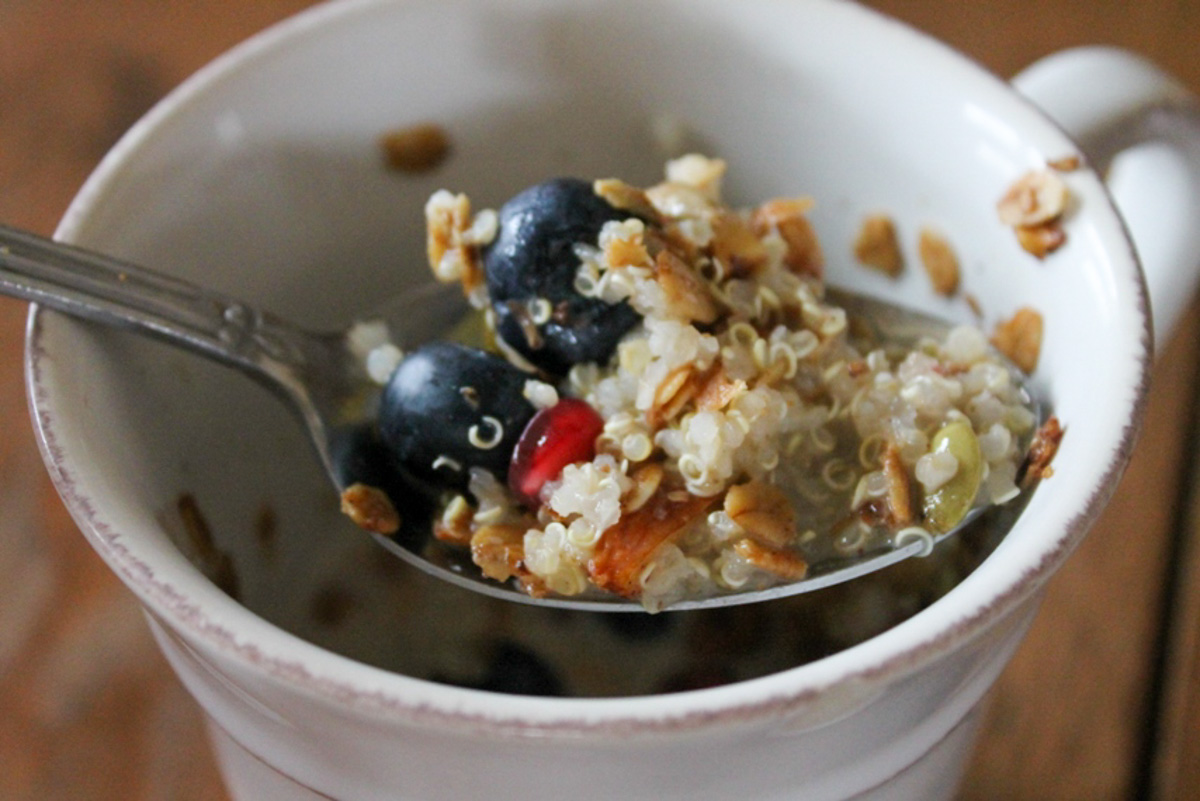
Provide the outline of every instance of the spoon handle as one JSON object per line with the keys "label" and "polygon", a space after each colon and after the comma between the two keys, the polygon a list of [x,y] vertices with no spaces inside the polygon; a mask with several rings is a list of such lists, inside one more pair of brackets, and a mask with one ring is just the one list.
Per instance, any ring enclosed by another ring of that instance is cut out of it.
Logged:
{"label": "spoon handle", "polygon": [[126,262],[19,230],[0,225],[0,293],[49,307],[70,315],[121,328],[133,328],[260,376],[269,361],[295,361],[294,331],[285,323],[235,299]]}

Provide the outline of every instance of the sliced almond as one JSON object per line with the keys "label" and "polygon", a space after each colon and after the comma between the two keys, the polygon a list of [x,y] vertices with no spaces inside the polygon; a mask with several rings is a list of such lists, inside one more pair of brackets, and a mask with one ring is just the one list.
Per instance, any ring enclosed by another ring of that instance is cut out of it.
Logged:
{"label": "sliced almond", "polygon": [[808,563],[797,553],[768,546],[749,538],[743,538],[734,543],[733,548],[738,555],[754,566],[788,581],[799,581],[806,577],[808,570]]}
{"label": "sliced almond", "polygon": [[610,205],[617,209],[624,211],[648,221],[658,221],[660,216],[644,190],[628,184],[618,179],[598,179],[593,184],[593,191]]}
{"label": "sliced almond", "polygon": [[654,278],[662,289],[670,303],[670,311],[676,316],[689,322],[710,323],[716,320],[720,314],[720,308],[707,285],[692,269],[686,262],[669,250],[662,250],[658,254],[654,264]]}
{"label": "sliced almond", "polygon": [[901,459],[899,448],[893,443],[889,442],[882,455],[883,473],[888,485],[888,507],[896,527],[910,526],[915,521],[915,509],[910,476]]}
{"label": "sliced almond", "polygon": [[633,487],[629,492],[624,501],[623,515],[638,511],[656,494],[662,483],[665,473],[661,463],[651,463],[643,466],[634,472],[631,476]]}
{"label": "sliced almond", "polygon": [[796,515],[792,502],[780,488],[761,481],[753,481],[730,487],[725,496],[724,510],[729,517],[753,539],[765,545],[778,548],[788,545],[795,540],[797,532]]}
{"label": "sliced almond", "polygon": [[640,577],[643,569],[657,548],[672,539],[705,514],[718,499],[695,496],[685,492],[675,493],[661,488],[652,498],[632,514],[623,514],[617,523],[604,532],[588,564],[588,571],[593,584],[627,598],[636,598],[641,594]]}
{"label": "sliced almond", "polygon": [[1062,441],[1065,431],[1057,417],[1050,416],[1035,434],[1021,471],[1021,484],[1027,487],[1040,480],[1050,477],[1053,473],[1051,463]]}
{"label": "sliced almond", "polygon": [[704,380],[697,374],[693,365],[685,364],[674,369],[661,381],[655,391],[651,407],[646,412],[646,422],[654,428],[671,421],[690,400],[694,399]]}

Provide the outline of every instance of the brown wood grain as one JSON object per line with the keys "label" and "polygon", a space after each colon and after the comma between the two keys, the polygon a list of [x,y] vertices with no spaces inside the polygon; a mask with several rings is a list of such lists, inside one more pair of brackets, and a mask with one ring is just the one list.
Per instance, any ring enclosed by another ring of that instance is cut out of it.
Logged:
{"label": "brown wood grain", "polygon": [[[1175,585],[1168,600],[1170,614],[1165,618],[1160,691],[1157,701],[1157,720],[1153,732],[1156,747],[1147,756],[1148,796],[1161,799],[1184,798],[1194,794],[1200,786],[1200,406],[1193,401],[1190,409],[1191,423],[1190,435],[1185,443],[1189,472],[1184,489],[1189,496],[1182,510],[1181,535],[1174,554]],[[1200,311],[1193,309],[1193,319],[1200,315]]]}
{"label": "brown wood grain", "polygon": [[[1200,316],[1197,307],[1157,368],[1146,430],[1118,494],[1097,527],[1052,584],[1034,629],[994,691],[981,738],[961,793],[962,799],[1117,799],[1137,796],[1184,800],[1200,784],[1200,655],[1200,500],[1182,531],[1192,545],[1180,552],[1187,569],[1173,609],[1161,606],[1187,466],[1200,455],[1185,435],[1191,430],[1200,347]],[[29,800],[221,799],[224,795],[198,711],[156,651],[133,599],[84,543],[43,472],[29,424],[20,374],[25,304],[0,298],[0,563],[0,799]],[[49,234],[83,180],[109,146],[150,104],[213,56],[277,19],[310,4],[307,0],[5,0],[0,9],[0,221]],[[873,0],[870,4],[926,29],[1005,77],[1041,56],[1077,43],[1114,43],[1145,53],[1200,92],[1200,1],[1154,0],[1138,3],[1075,0],[960,2],[949,0]],[[1157,653],[1165,620],[1174,624],[1162,675]]]}

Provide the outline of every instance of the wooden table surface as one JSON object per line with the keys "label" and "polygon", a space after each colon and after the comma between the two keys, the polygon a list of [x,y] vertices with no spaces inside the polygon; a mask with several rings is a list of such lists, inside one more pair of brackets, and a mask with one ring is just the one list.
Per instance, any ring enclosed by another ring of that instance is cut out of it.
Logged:
{"label": "wooden table surface", "polygon": [[[1200,510],[1195,399],[1200,332],[1195,306],[1156,367],[1146,430],[1116,497],[1089,538],[1053,582],[1037,623],[992,695],[980,741],[962,790],[962,799],[1194,799],[1200,787]],[[45,476],[31,430],[21,379],[25,304],[0,298],[0,710],[0,800],[224,799],[199,712],[154,647],[133,598],[85,544]],[[212,57],[261,28],[312,3],[302,0],[3,0],[0,4],[0,221],[49,235],[84,178],[119,135],[157,99]],[[935,34],[1005,77],[1045,54],[1076,44],[1115,43],[1153,58],[1200,94],[1200,1],[1144,0],[1136,4],[1102,0],[993,0],[980,4],[946,0],[878,0],[869,3]]]}

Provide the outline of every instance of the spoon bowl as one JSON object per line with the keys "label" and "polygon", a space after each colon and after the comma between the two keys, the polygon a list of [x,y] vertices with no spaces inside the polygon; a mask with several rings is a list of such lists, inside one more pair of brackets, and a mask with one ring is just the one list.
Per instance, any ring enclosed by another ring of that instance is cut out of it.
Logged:
{"label": "spoon bowl", "polygon": [[[261,383],[287,403],[302,421],[324,470],[339,495],[356,480],[346,469],[346,455],[361,430],[375,421],[382,387],[369,375],[364,357],[354,346],[357,323],[342,331],[313,332],[252,305],[130,263],[0,225],[0,292],[98,323],[133,330],[202,355],[238,370]],[[897,537],[895,542],[849,556],[825,559],[811,566],[805,578],[764,588],[684,600],[670,604],[672,610],[704,609],[761,602],[825,588],[881,570],[913,556],[928,554],[935,545],[975,521],[983,510],[977,507],[956,525],[931,537]],[[499,583],[484,576],[465,551],[430,559],[405,538],[368,530],[387,551],[429,574],[469,590],[510,601],[573,610],[615,612],[645,611],[638,602],[593,589],[578,596],[531,596],[510,583]],[[405,349],[451,330],[470,308],[457,291],[432,282],[395,297],[363,319],[384,325],[390,341]],[[914,342],[921,337],[942,335],[950,328],[946,321],[863,295],[830,288],[827,293],[859,326],[869,326],[874,341],[893,343]],[[1036,419],[1040,422],[1040,406],[1033,404]]]}

